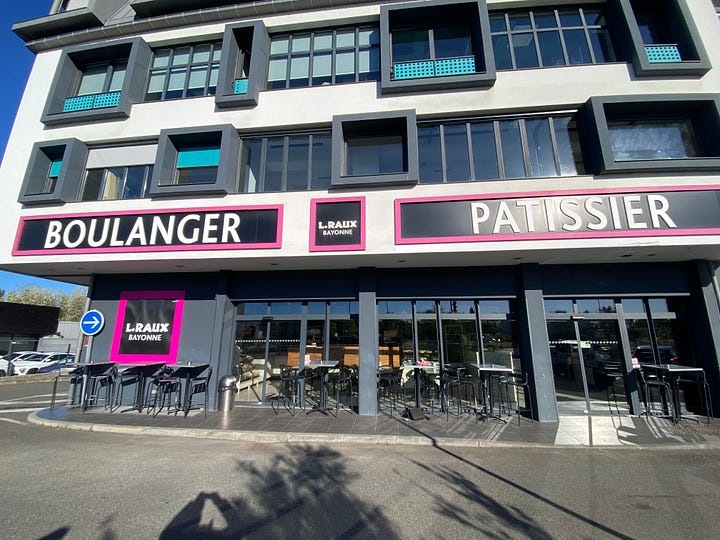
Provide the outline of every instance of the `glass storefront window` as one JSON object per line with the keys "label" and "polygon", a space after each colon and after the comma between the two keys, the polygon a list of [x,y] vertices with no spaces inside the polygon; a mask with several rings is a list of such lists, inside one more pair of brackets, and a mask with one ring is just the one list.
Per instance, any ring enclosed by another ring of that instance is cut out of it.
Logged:
{"label": "glass storefront window", "polygon": [[577,309],[578,313],[614,313],[616,310],[614,300],[610,299],[577,299]]}
{"label": "glass storefront window", "polygon": [[412,320],[406,319],[381,319],[379,322],[379,352],[378,359],[379,367],[400,367],[403,362],[412,361],[414,357],[413,329]]}
{"label": "glass storefront window", "polygon": [[645,304],[642,299],[622,299],[621,301],[623,308],[624,314],[635,313],[645,313]]}
{"label": "glass storefront window", "polygon": [[566,299],[544,299],[545,312],[546,314],[555,313],[573,313],[573,304],[572,300]]}
{"label": "glass storefront window", "polygon": [[412,314],[412,306],[410,301],[384,300],[378,302],[378,314],[381,316],[385,314]]}
{"label": "glass storefront window", "polygon": [[436,313],[436,305],[434,301],[418,300],[416,303],[416,314],[429,314]]}
{"label": "glass storefront window", "polygon": [[510,314],[510,301],[506,300],[482,300],[478,302],[478,307],[479,313],[484,314]]}
{"label": "glass storefront window", "polygon": [[452,300],[448,301],[440,301],[440,313],[465,314],[475,314],[475,302],[471,300]]}
{"label": "glass storefront window", "polygon": [[259,315],[263,316],[267,315],[268,311],[268,302],[243,302],[236,305],[236,311],[237,315]]}
{"label": "glass storefront window", "polygon": [[330,304],[330,314],[352,314],[357,315],[359,311],[358,310],[358,301],[331,301]]}
{"label": "glass storefront window", "polygon": [[270,302],[270,311],[272,315],[297,315],[301,314],[302,310],[302,302]]}

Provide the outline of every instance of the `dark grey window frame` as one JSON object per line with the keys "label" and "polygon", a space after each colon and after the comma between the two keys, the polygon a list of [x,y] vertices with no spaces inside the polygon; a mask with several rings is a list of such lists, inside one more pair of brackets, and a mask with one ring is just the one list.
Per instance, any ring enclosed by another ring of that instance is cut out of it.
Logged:
{"label": "dark grey window frame", "polygon": [[[305,191],[323,190],[329,188],[332,178],[328,179],[328,187],[312,187],[313,143],[313,137],[318,136],[322,136],[330,138],[330,143],[332,146],[332,135],[330,130],[323,131],[301,132],[289,134],[276,134],[272,135],[243,137],[242,144],[243,148],[241,168],[242,166],[241,185],[243,193],[260,193],[283,192],[292,191],[296,192],[302,190],[287,190],[287,180],[289,149],[289,138],[297,136],[309,136],[308,157],[308,180]],[[267,163],[267,147],[269,139],[277,139],[281,137],[284,139],[283,144],[283,156],[281,170],[282,179],[281,181],[282,187],[279,191],[275,190],[265,190],[265,174]],[[247,177],[248,166],[246,152],[249,141],[261,141],[261,149],[260,166],[261,174],[257,179],[257,190],[248,192]],[[332,166],[330,162],[329,166],[330,170]]]}
{"label": "dark grey window frame", "polygon": [[679,62],[669,62],[653,63],[649,61],[633,9],[632,0],[607,0],[607,15],[620,24],[619,30],[613,37],[617,44],[616,53],[620,54],[623,52],[628,56],[624,59],[632,64],[635,76],[640,77],[694,77],[702,76],[712,68],[709,59],[689,9],[684,0],[667,0],[655,3],[658,8],[663,8],[662,14],[679,47],[688,58],[684,58]]}
{"label": "dark grey window frame", "polygon": [[[27,170],[21,188],[18,202],[27,205],[72,202],[76,200],[78,188],[83,178],[88,152],[87,146],[78,139],[72,138],[38,143],[33,146]],[[41,192],[32,193],[28,191],[40,182],[46,186],[52,160],[57,157],[61,157],[62,163],[59,174],[52,189]]]}
{"label": "dark grey window frame", "polygon": [[[266,87],[270,40],[267,30],[262,21],[256,21],[249,23],[228,25],[224,32],[220,69],[215,96],[215,102],[218,108],[249,106],[256,106],[259,92]],[[243,65],[249,64],[247,76],[247,92],[243,94],[235,94],[233,90],[234,83],[242,74]]]}
{"label": "dark grey window frame", "polygon": [[[415,109],[411,110],[391,111],[385,112],[334,116],[332,122],[332,187],[351,187],[361,185],[417,184],[419,175],[417,128]],[[347,150],[347,139],[359,133],[366,135],[372,134],[386,135],[390,132],[395,132],[403,136],[405,156],[403,156],[407,170],[400,173],[361,175],[350,175],[346,174]]]}
{"label": "dark grey window frame", "polygon": [[[646,172],[671,172],[720,171],[720,94],[661,94],[657,95],[613,96],[592,97],[580,108],[579,121],[584,159],[587,171],[599,174]],[[616,161],[613,155],[608,123],[615,120],[642,119],[660,120],[665,119],[672,120],[679,117],[691,119],[703,157],[668,159]]]}
{"label": "dark grey window frame", "polygon": [[[307,54],[309,58],[307,85],[302,87],[319,86],[312,83],[313,76],[314,44],[314,38],[316,34],[332,32],[331,63],[331,82],[327,83],[331,85],[375,81],[379,79],[379,72],[377,78],[360,78],[365,72],[360,72],[360,50],[372,50],[372,46],[368,47],[361,46],[359,42],[359,31],[364,30],[374,30],[380,33],[379,26],[370,24],[358,24],[353,26],[343,26],[313,29],[288,33],[279,33],[271,36],[271,45],[274,38],[290,37],[288,52],[269,56],[268,62],[274,59],[283,57],[290,59],[294,56],[290,49],[293,37],[310,35],[310,46]],[[354,81],[336,82],[336,54],[354,50]],[[337,48],[337,31],[354,29],[355,37],[355,43],[353,49]],[[290,63],[288,63],[286,69],[285,87],[272,88],[268,79],[266,88],[269,90],[273,89],[277,90],[291,88],[295,88],[291,83],[290,72],[291,74]]]}
{"label": "dark grey window frame", "polygon": [[[47,126],[52,126],[71,123],[128,118],[133,104],[141,102],[144,94],[144,86],[151,56],[150,47],[140,38],[132,38],[96,45],[71,47],[63,51],[52,83],[50,92],[40,121]],[[127,68],[118,104],[114,106],[67,112],[62,111],[66,99],[76,95],[83,69],[103,63],[111,64],[121,61],[127,62]]]}
{"label": "dark grey window frame", "polygon": [[[504,15],[507,30],[491,32],[491,38],[498,35],[504,35],[508,36],[512,67],[503,69],[496,64],[496,70],[501,71],[523,69],[537,69],[545,67],[565,67],[575,65],[584,65],[615,62],[614,47],[611,52],[614,58],[598,63],[588,30],[602,28],[601,25],[588,24],[583,11],[582,19],[582,25],[569,27],[562,26],[558,20],[558,26],[553,29],[539,29],[534,22],[534,13],[542,11],[554,11],[557,20],[558,13],[567,10],[560,6],[555,9],[545,6],[514,10],[489,12],[490,20],[493,16]],[[512,35],[533,33],[538,66],[518,69],[516,61],[515,52],[512,45]],[[563,30],[584,30],[586,41],[591,60],[589,64],[570,63]],[[565,62],[564,64],[556,64],[549,66],[543,66],[539,35],[547,32],[558,32]],[[532,23],[532,28],[519,30],[511,30],[508,17],[515,13],[528,13]],[[568,6],[582,11],[586,6],[592,9],[604,11],[604,4],[581,4]],[[606,24],[604,28],[610,38],[610,31],[606,16]]]}
{"label": "dark grey window frame", "polygon": [[[154,102],[214,96],[218,86],[211,86],[212,69],[215,64],[218,68],[218,83],[222,57],[222,53],[220,60],[214,60],[214,55],[218,47],[222,50],[222,40],[209,40],[185,43],[164,47],[157,47],[153,49],[145,83],[143,98],[143,102]],[[187,96],[191,68],[206,65],[207,71],[202,95],[192,96]],[[167,97],[169,83],[172,70],[184,65],[185,72],[182,95],[177,97]],[[158,99],[148,99],[149,89],[153,74],[158,74],[164,72],[164,82]],[[195,47],[210,45],[210,56],[207,62],[192,63],[192,58]],[[188,64],[172,66],[172,59],[178,49],[190,48]],[[158,52],[171,50],[167,65],[161,68],[153,68],[152,64]]]}
{"label": "dark grey window frame", "polygon": [[[445,89],[490,87],[495,83],[496,73],[490,34],[489,20],[486,0],[429,0],[424,2],[384,5],[380,6],[381,66],[381,93],[386,94],[404,92],[437,91]],[[449,13],[463,13],[469,22],[473,41],[476,69],[475,73],[408,79],[392,79],[391,74],[393,69],[391,40],[393,28],[407,29],[414,21],[422,28],[443,23],[443,15]]]}
{"label": "dark grey window frame", "polygon": [[[427,121],[418,123],[418,133],[422,127],[440,126],[441,145],[440,149],[443,166],[442,180],[433,182],[419,179],[419,183],[424,185],[443,183],[460,183],[464,181],[452,181],[447,179],[446,152],[446,143],[444,139],[444,126],[453,125],[461,125],[465,126],[470,176],[466,182],[485,182],[528,179],[529,178],[565,178],[584,174],[584,170],[581,166],[575,175],[565,175],[561,174],[562,165],[558,148],[557,129],[554,125],[554,119],[565,118],[571,118],[575,121],[575,113],[565,112],[537,115],[490,117],[481,117],[463,121]],[[526,120],[547,120],[550,127],[550,139],[554,161],[554,165],[559,174],[540,176],[532,175],[529,142],[525,124]],[[475,172],[475,166],[473,157],[472,126],[478,124],[492,124],[495,144],[496,163],[498,172],[498,178],[477,178]],[[503,149],[499,124],[504,121],[518,121],[519,125],[521,146],[522,147],[524,176],[506,176],[504,168]],[[578,162],[574,161],[577,169]]]}
{"label": "dark grey window frame", "polygon": [[[238,181],[238,167],[240,151],[240,138],[235,128],[229,124],[220,125],[162,130],[159,137],[157,155],[148,191],[150,197],[176,196],[206,194],[223,194],[237,193]],[[181,149],[219,142],[220,158],[215,182],[200,184],[176,184],[176,178],[178,153]]]}

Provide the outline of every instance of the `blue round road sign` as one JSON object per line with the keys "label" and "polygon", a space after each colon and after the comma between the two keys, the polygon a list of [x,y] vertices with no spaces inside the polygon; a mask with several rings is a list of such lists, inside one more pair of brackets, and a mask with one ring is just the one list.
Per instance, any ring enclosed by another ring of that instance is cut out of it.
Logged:
{"label": "blue round road sign", "polygon": [[80,321],[80,325],[82,333],[88,336],[93,336],[99,333],[102,329],[104,325],[104,316],[97,310],[88,310],[82,317]]}

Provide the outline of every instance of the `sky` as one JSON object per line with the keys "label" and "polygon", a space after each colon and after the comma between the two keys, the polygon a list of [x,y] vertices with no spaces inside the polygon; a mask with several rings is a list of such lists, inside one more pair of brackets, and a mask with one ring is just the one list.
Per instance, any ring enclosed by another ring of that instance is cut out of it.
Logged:
{"label": "sky", "polygon": [[[11,31],[13,23],[48,15],[53,0],[5,0],[0,11],[0,49],[4,54],[2,82],[0,86],[0,147],[3,157],[14,119],[34,58],[33,53],[28,50],[21,39]],[[35,285],[45,288],[62,291],[68,293],[77,288],[77,285],[68,284],[0,271],[0,289],[8,291],[28,285]]]}

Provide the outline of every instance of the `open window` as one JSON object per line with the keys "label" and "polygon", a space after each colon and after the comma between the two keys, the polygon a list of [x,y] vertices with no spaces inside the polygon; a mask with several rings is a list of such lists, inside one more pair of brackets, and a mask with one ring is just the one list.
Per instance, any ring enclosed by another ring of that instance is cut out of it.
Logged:
{"label": "open window", "polygon": [[493,85],[495,80],[495,68],[491,44],[488,14],[485,0],[470,1],[462,0],[431,0],[427,2],[381,6],[381,83],[383,93],[418,91],[438,89]]}
{"label": "open window", "polygon": [[132,104],[142,100],[144,82],[149,64],[151,53],[146,43],[140,38],[128,39],[101,46],[81,47],[68,49],[62,54],[41,121],[46,125],[55,125],[67,123],[129,117]]}
{"label": "open window", "polygon": [[594,172],[600,173],[654,171],[667,171],[720,170],[720,97],[716,95],[677,95],[592,97],[581,109],[583,145],[586,162]]}
{"label": "open window", "polygon": [[700,76],[710,70],[711,66],[686,3],[681,0],[665,0],[661,2],[654,0],[609,0],[608,5],[609,15],[615,20],[622,23],[623,29],[615,36],[620,45],[619,49],[626,54],[627,60],[632,63],[637,76]]}
{"label": "open window", "polygon": [[236,130],[230,125],[222,125],[189,129],[174,129],[161,131],[158,145],[158,149],[149,192],[152,197],[167,195],[198,194],[224,194],[237,192],[240,140]]}
{"label": "open window", "polygon": [[36,143],[31,152],[29,163],[18,201],[23,204],[37,204],[70,202],[75,200],[79,184],[82,178],[88,151],[86,145],[76,139],[65,139],[55,141]]}
{"label": "open window", "polygon": [[265,86],[270,44],[270,39],[262,21],[256,21],[251,23],[226,26],[223,42],[223,52],[215,99],[217,107],[253,106],[257,105],[258,93]]}
{"label": "open window", "polygon": [[333,121],[333,137],[332,186],[373,185],[417,183],[418,179],[418,149],[415,110],[382,113],[334,116]]}

